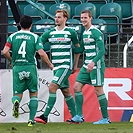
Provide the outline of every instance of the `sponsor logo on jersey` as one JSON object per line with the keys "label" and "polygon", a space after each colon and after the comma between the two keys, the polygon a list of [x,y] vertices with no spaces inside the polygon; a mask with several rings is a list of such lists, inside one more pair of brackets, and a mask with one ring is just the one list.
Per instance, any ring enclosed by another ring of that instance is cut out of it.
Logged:
{"label": "sponsor logo on jersey", "polygon": [[86,43],[94,42],[94,39],[92,38],[85,38],[84,37],[83,42]]}
{"label": "sponsor logo on jersey", "polygon": [[18,73],[19,75],[19,79],[22,80],[25,78],[29,78],[30,74],[30,72],[27,72],[23,71]]}
{"label": "sponsor logo on jersey", "polygon": [[53,43],[64,42],[62,43],[67,42],[71,41],[71,39],[69,38],[62,37],[60,38],[51,38],[50,37],[49,42]]}

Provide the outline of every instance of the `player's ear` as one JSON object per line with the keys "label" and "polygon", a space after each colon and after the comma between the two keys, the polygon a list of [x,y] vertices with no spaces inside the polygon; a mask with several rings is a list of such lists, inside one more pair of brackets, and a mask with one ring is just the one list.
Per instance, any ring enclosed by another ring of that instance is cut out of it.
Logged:
{"label": "player's ear", "polygon": [[32,24],[31,23],[30,30],[32,28]]}
{"label": "player's ear", "polygon": [[21,26],[20,21],[19,23],[20,28]]}

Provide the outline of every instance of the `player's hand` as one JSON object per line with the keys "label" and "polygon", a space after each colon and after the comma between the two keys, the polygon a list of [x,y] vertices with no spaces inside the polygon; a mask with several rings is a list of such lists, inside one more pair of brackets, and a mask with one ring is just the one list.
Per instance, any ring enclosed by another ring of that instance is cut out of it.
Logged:
{"label": "player's hand", "polygon": [[11,62],[8,62],[8,69],[12,69],[12,65]]}
{"label": "player's hand", "polygon": [[49,65],[49,67],[52,71],[54,67],[54,65],[52,63]]}
{"label": "player's hand", "polygon": [[91,72],[92,71],[95,64],[96,63],[92,62],[89,64],[88,63],[88,67],[87,72]]}
{"label": "player's hand", "polygon": [[72,72],[73,75],[77,70],[77,66],[74,66]]}
{"label": "player's hand", "polygon": [[77,70],[72,70],[72,73],[70,74],[74,74],[76,71]]}

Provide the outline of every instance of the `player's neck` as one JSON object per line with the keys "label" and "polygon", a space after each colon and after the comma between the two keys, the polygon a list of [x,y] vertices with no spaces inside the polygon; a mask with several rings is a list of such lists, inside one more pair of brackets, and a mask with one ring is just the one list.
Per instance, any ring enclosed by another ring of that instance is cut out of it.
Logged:
{"label": "player's neck", "polygon": [[57,30],[63,30],[65,27],[65,25],[59,25],[61,26],[56,26]]}
{"label": "player's neck", "polygon": [[93,24],[89,24],[85,26],[85,30],[87,31],[91,26]]}
{"label": "player's neck", "polygon": [[21,28],[21,30],[28,31],[30,31],[30,29],[27,29]]}

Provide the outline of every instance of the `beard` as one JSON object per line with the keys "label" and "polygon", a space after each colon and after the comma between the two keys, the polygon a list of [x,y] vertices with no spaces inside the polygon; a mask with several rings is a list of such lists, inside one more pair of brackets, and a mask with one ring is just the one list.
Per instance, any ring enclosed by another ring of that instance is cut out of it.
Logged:
{"label": "beard", "polygon": [[60,24],[56,24],[56,26],[60,26]]}

